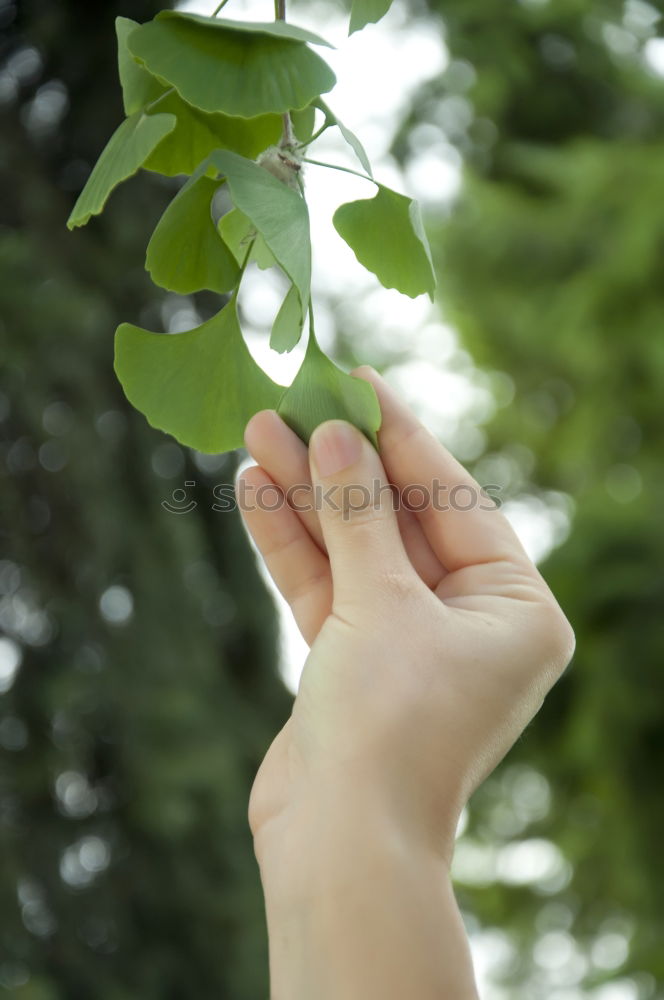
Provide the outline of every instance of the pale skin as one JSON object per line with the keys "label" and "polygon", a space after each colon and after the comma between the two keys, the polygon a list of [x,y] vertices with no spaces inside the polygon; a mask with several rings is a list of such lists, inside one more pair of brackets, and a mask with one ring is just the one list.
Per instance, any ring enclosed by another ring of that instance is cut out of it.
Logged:
{"label": "pale skin", "polygon": [[[448,875],[459,814],[473,792],[508,752],[570,660],[575,645],[572,629],[544,580],[523,549],[508,521],[482,493],[470,475],[412,414],[374,370],[362,368],[353,373],[375,385],[383,415],[378,452],[349,424],[333,420],[316,429],[307,448],[273,411],[259,412],[246,427],[246,444],[257,465],[242,474],[247,509],[258,487],[273,485],[270,503],[243,511],[244,520],[310,647],[291,715],[270,746],[255,779],[249,803],[249,819],[265,895],[270,957],[271,1000],[474,1000],[478,997],[466,935]],[[474,493],[477,500],[470,509],[393,510],[388,484],[398,493],[415,484],[440,497],[434,483],[466,487],[462,507]],[[331,499],[316,510],[271,509],[276,493],[304,483],[293,498],[299,507],[311,506],[310,483],[323,487]],[[358,487],[382,486],[377,504]]]}

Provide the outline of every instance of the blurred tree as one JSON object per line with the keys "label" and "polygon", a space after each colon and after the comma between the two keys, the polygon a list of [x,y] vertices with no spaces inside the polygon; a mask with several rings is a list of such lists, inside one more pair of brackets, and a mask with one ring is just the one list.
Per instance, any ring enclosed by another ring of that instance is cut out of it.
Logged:
{"label": "blurred tree", "polygon": [[[147,239],[172,190],[164,180],[144,174],[114,196],[113,212],[76,235],[66,232],[65,219],[86,174],[122,113],[113,46],[113,20],[127,5],[26,0],[0,3],[0,338],[2,342],[2,516],[0,538],[0,791],[0,986],[22,1000],[182,1000],[196,996],[248,1000],[267,995],[267,964],[262,895],[246,816],[250,784],[271,738],[286,719],[292,699],[275,672],[275,616],[235,514],[212,511],[214,485],[231,483],[237,456],[195,456],[154,430],[126,402],[112,372],[112,333],[119,319],[135,318],[153,329],[188,309],[206,318],[213,302],[164,297],[152,287],[140,265]],[[186,482],[190,513],[169,513],[160,503]],[[164,4],[137,0],[129,13],[142,21]]]}
{"label": "blurred tree", "polygon": [[[121,112],[112,47],[112,16],[121,12],[143,20],[163,5],[140,0],[131,6],[0,2],[0,191],[0,331],[4,364],[1,406],[4,463],[0,623],[0,755],[0,985],[22,1000],[224,997],[239,1000],[267,995],[262,900],[245,817],[249,787],[262,753],[289,711],[291,699],[273,672],[274,621],[234,515],[212,512],[212,484],[230,481],[234,460],[196,457],[152,430],[126,404],[111,372],[111,332],[120,317],[156,327],[194,309],[206,319],[209,301],[159,296],[137,264],[171,188],[146,174],[113,196],[114,210],[74,237],[63,229],[69,206]],[[505,972],[509,997],[533,999],[629,974],[646,1000],[664,985],[660,781],[664,761],[660,685],[663,532],[661,527],[664,354],[661,335],[664,214],[658,189],[663,163],[664,85],[644,62],[644,50],[660,26],[660,11],[642,0],[530,0],[498,5],[488,0],[421,0],[443,24],[453,60],[443,76],[421,92],[394,148],[404,162],[411,156],[410,125],[429,123],[464,155],[465,186],[451,217],[440,223],[436,248],[443,306],[480,366],[510,373],[516,397],[488,426],[488,448],[475,465],[478,477],[551,507],[567,494],[575,505],[571,536],[542,568],[578,631],[576,662],[498,774],[477,794],[470,809],[465,848],[501,852],[502,863],[479,891],[461,885],[462,900],[484,925],[504,928],[515,945]],[[160,503],[186,481],[198,506],[189,514],[169,514]],[[552,842],[566,859],[537,879],[527,868],[541,851]]]}
{"label": "blurred tree", "polygon": [[[486,888],[460,888],[462,899],[484,924],[506,929],[516,946],[504,971],[509,997],[548,998],[580,981],[589,988],[620,976],[633,976],[632,994],[644,1000],[664,990],[664,916],[662,911],[664,808],[661,797],[664,750],[661,669],[664,658],[664,535],[661,512],[664,501],[662,397],[664,393],[664,204],[660,195],[664,165],[664,80],[648,62],[662,11],[644,0],[531,0],[497,5],[490,0],[429,0],[429,10],[442,18],[452,61],[442,77],[422,89],[394,147],[407,163],[413,124],[428,123],[464,157],[464,185],[449,218],[432,223],[443,309],[480,366],[505,371],[514,380],[515,398],[488,424],[488,448],[474,468],[480,481],[502,484],[505,494],[560,507],[561,492],[572,498],[575,510],[570,537],[541,568],[577,630],[577,652],[573,665],[505,764],[474,798],[469,815],[467,844],[495,847],[537,837],[559,846],[569,865],[541,885],[513,865]],[[543,790],[534,767],[549,781],[550,803],[528,811]]]}

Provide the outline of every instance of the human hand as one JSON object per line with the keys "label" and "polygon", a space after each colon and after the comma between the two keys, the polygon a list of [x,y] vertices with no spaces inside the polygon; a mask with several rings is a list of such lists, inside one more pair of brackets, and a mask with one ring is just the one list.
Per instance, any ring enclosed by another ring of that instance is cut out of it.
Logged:
{"label": "human hand", "polygon": [[[309,451],[272,410],[256,414],[247,427],[245,443],[258,465],[242,474],[245,522],[310,647],[290,719],[274,739],[254,780],[248,814],[258,855],[309,803],[326,794],[364,796],[408,837],[418,839],[449,861],[458,814],[471,794],[509,750],[571,658],[574,642],[571,626],[508,523],[468,473],[421,424],[374,371],[360,368],[355,374],[374,384],[384,419],[379,433],[380,457],[357,430],[337,420],[320,426],[312,436]],[[283,495],[296,484],[308,484],[293,497],[299,507],[319,508],[296,512],[286,504],[251,505],[253,490],[271,485]],[[416,513],[403,507],[395,513],[387,483],[401,493],[414,485],[430,501]],[[312,503],[311,482],[327,491],[323,503]],[[464,501],[449,504],[453,486]]]}

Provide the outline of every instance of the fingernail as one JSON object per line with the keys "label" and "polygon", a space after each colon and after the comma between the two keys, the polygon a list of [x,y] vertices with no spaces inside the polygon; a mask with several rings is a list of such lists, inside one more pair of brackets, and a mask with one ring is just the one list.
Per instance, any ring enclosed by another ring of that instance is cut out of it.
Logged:
{"label": "fingernail", "polygon": [[312,436],[310,443],[310,450],[314,465],[319,475],[323,478],[336,475],[359,460],[362,449],[362,436],[352,425],[342,421],[329,421],[317,428]]}
{"label": "fingernail", "polygon": [[380,374],[377,371],[374,367],[367,364],[363,364],[358,366],[351,371],[350,374],[357,377],[361,377],[358,373],[363,372],[366,374],[371,375],[377,378],[381,378]]}

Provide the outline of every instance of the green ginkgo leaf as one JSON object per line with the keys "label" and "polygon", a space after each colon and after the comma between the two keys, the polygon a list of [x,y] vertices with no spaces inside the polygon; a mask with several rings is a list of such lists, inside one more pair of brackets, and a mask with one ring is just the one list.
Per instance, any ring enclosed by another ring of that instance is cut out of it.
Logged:
{"label": "green ginkgo leaf", "polygon": [[[134,59],[127,46],[127,38],[141,25],[127,18],[117,17],[116,22],[118,41],[118,60],[125,112],[130,114],[150,104],[154,105],[154,113],[167,113],[176,115],[177,125],[145,162],[145,168],[169,176],[192,174],[200,162],[215,148],[230,148],[243,155],[253,159],[268,146],[277,142],[281,133],[282,119],[279,114],[262,115],[248,120],[221,114],[206,113],[186,103],[173,88],[159,81]],[[309,123],[313,124],[314,108],[307,108],[295,114],[304,116],[294,124],[299,138],[304,141],[310,137]]]}
{"label": "green ginkgo leaf", "polygon": [[[166,88],[148,72],[136,62],[127,47],[127,37],[140,26],[137,22],[125,17],[116,17],[115,23],[118,46],[118,67],[123,96],[123,104],[126,115],[130,115],[143,108],[163,94]],[[161,108],[165,111],[170,109]]]}
{"label": "green ginkgo leaf", "polygon": [[311,329],[304,360],[292,384],[284,393],[277,407],[278,413],[303,441],[308,444],[311,434],[320,423],[332,419],[346,420],[362,431],[377,448],[377,432],[381,422],[380,406],[373,386],[364,380],[346,374],[333,363],[321,350]]}
{"label": "green ginkgo leaf", "polygon": [[353,250],[359,262],[376,276],[385,287],[394,288],[413,298],[426,292],[432,300],[436,282],[429,245],[422,222],[418,202],[380,185],[376,197],[344,204],[334,213],[333,222],[337,231]]}
{"label": "green ginkgo leaf", "polygon": [[281,22],[263,23],[239,22],[165,10],[153,20],[133,31],[127,40],[131,53],[158,79],[175,87],[185,101],[203,111],[250,118],[260,115],[304,108],[317,96],[334,87],[335,77],[329,66],[305,42],[325,43],[317,36]]}
{"label": "green ginkgo leaf", "polygon": [[[303,109],[291,111],[291,118],[294,131],[297,139],[301,142],[309,142],[314,130],[316,109],[315,104],[311,104]],[[251,155],[238,148],[234,150],[244,155]]]}
{"label": "green ginkgo leaf", "polygon": [[391,8],[392,0],[352,0],[352,4],[349,31],[349,35],[360,30],[368,24],[378,22],[387,12]]}
{"label": "green ginkgo leaf", "polygon": [[315,103],[323,112],[327,120],[338,127],[347,144],[351,146],[361,164],[369,176],[373,176],[371,165],[366,152],[359,138],[339,120],[322,98],[319,98]]}
{"label": "green ginkgo leaf", "polygon": [[264,22],[236,20],[178,11],[165,10],[158,14],[156,19],[166,19],[173,18],[186,21],[221,32],[232,31],[254,34],[263,34],[281,39],[324,46],[328,48],[335,48],[332,44],[318,34],[288,22],[279,20]]}
{"label": "green ginkgo leaf", "polygon": [[206,289],[222,293],[233,290],[239,277],[240,269],[233,255],[220,237],[211,214],[211,201],[220,183],[204,176],[192,179],[179,191],[159,221],[147,248],[146,266],[155,284],[180,294],[187,294]]}
{"label": "green ginkgo leaf", "polygon": [[302,331],[303,321],[298,290],[295,285],[291,285],[275,319],[271,332],[270,341],[270,347],[280,353],[287,352],[293,349],[300,339]]}
{"label": "green ginkgo leaf", "polygon": [[300,194],[283,183],[262,167],[230,151],[216,151],[210,155],[210,160],[227,179],[233,202],[251,221],[278,263],[289,277],[299,292],[302,316],[306,315],[310,294],[311,272],[311,250],[309,217],[306,203]]}
{"label": "green ginkgo leaf", "polygon": [[154,149],[175,126],[176,118],[169,114],[146,115],[141,111],[137,111],[124,121],[113,134],[94,167],[77,201],[67,222],[69,230],[86,224],[90,217],[101,212],[107,199],[114,188],[121,182],[136,173]]}
{"label": "green ginkgo leaf", "polygon": [[255,262],[259,268],[266,270],[276,265],[276,260],[266,245],[263,238],[249,218],[237,208],[233,208],[221,217],[218,224],[218,230],[222,239],[229,249],[240,266],[244,264],[248,252],[251,246],[250,255],[248,259]]}
{"label": "green ginkgo leaf", "polygon": [[272,381],[254,361],[242,337],[235,304],[234,300],[209,320],[192,330],[176,334],[154,333],[126,323],[117,328],[115,342],[115,370],[127,397],[134,407],[144,414],[152,426],[172,435],[181,443],[206,453],[217,453],[242,447],[244,429],[251,416],[260,409],[276,408],[284,389]]}
{"label": "green ginkgo leaf", "polygon": [[277,142],[281,133],[282,121],[280,114],[262,115],[248,120],[217,113],[206,113],[190,106],[174,91],[160,99],[156,109],[174,114],[177,120],[176,127],[157,148],[145,162],[145,168],[168,176],[180,174],[192,174],[200,162],[216,148],[230,148],[247,157],[253,159],[268,146]]}
{"label": "green ginkgo leaf", "polygon": [[[217,113],[205,113],[189,105],[175,92],[171,92],[161,99],[157,107],[161,111],[176,114],[177,125],[145,162],[144,168],[166,175],[192,174],[200,162],[216,148],[230,149],[253,160],[269,146],[277,143],[282,133],[282,117],[276,114],[264,115],[249,119],[229,116]],[[294,130],[298,139],[304,143],[311,137],[316,110],[311,105],[303,110],[292,114]]]}

